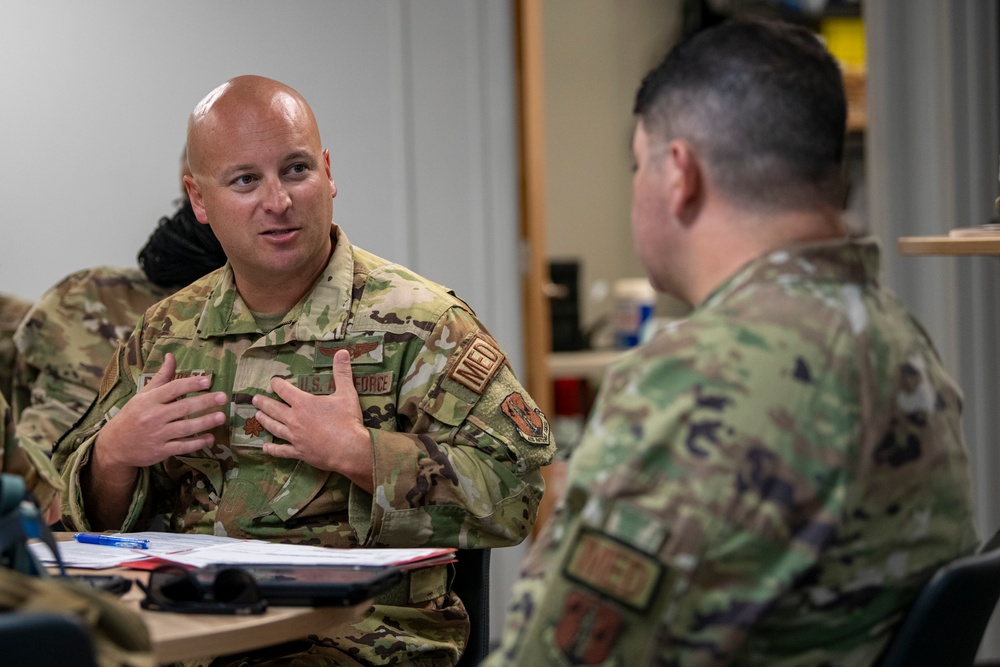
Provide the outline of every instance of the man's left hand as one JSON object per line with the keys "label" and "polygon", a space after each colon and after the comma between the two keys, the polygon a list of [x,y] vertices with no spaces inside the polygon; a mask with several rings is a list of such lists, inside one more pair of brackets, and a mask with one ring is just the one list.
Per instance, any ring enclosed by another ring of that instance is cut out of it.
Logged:
{"label": "man's left hand", "polygon": [[323,396],[312,395],[301,390],[282,378],[271,378],[271,389],[280,397],[280,401],[261,395],[254,396],[253,404],[258,410],[256,418],[275,438],[283,439],[287,444],[265,443],[262,450],[267,454],[278,457],[299,459],[317,468],[340,473],[368,492],[373,493],[373,458],[371,437],[363,422],[358,394],[354,386],[349,353],[345,350],[338,350],[333,359],[334,393]]}

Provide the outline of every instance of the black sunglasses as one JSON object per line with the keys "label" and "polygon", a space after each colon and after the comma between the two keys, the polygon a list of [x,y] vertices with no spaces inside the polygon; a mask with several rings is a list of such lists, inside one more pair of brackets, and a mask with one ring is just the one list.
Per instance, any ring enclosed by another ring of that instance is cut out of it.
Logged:
{"label": "black sunglasses", "polygon": [[211,595],[206,595],[199,586],[194,576],[181,565],[163,565],[151,571],[147,585],[137,582],[146,595],[141,602],[141,607],[149,610],[182,613],[221,614],[235,614],[244,615],[265,613],[268,603],[261,596],[255,580],[247,571],[234,567],[219,570],[214,578]]}

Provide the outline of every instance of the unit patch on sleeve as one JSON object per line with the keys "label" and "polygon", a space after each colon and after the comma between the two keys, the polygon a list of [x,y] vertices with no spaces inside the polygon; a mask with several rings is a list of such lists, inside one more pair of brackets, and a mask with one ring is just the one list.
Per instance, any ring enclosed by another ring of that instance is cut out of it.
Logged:
{"label": "unit patch on sleeve", "polygon": [[622,613],[612,605],[579,590],[572,590],[565,596],[562,613],[554,629],[554,641],[568,661],[569,665],[597,665],[606,662],[617,642],[623,625]]}
{"label": "unit patch on sleeve", "polygon": [[515,392],[508,395],[501,403],[501,408],[503,412],[513,423],[520,434],[527,442],[538,445],[549,445],[549,425],[546,418],[538,408],[529,405],[521,393]]}
{"label": "unit patch on sleeve", "polygon": [[505,354],[486,337],[477,332],[466,346],[457,362],[450,371],[448,376],[477,394],[481,395],[497,372],[502,366],[505,359]]}
{"label": "unit patch on sleeve", "polygon": [[564,566],[565,576],[623,605],[639,612],[645,612],[654,598],[665,568],[659,560],[633,547],[592,529],[583,528]]}

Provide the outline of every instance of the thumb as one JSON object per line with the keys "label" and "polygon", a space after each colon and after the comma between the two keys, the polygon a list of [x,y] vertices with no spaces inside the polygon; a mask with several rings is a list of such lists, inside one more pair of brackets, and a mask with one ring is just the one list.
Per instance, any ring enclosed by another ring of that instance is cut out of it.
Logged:
{"label": "thumb", "polygon": [[176,359],[172,353],[166,353],[161,369],[146,383],[145,388],[156,388],[164,385],[171,381],[174,377],[176,369]]}
{"label": "thumb", "polygon": [[350,352],[344,349],[339,349],[335,354],[333,360],[333,372],[335,384],[335,389],[338,394],[345,393],[352,393],[356,395],[356,391],[354,386],[352,369],[350,359]]}

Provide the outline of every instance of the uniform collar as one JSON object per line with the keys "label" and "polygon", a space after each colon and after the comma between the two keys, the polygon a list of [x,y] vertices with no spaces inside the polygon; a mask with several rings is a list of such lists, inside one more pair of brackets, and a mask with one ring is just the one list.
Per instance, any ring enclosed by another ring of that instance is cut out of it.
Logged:
{"label": "uniform collar", "polygon": [[[334,251],[324,271],[301,301],[292,308],[272,334],[282,330],[287,340],[289,335],[288,326],[293,327],[292,338],[300,340],[333,340],[343,338],[350,313],[354,271],[354,250],[346,234],[334,223],[331,228],[331,237],[334,243]],[[237,290],[231,265],[226,263],[201,314],[199,330],[199,338],[219,336],[258,333],[258,327],[255,319]]]}
{"label": "uniform collar", "polygon": [[792,244],[772,251],[747,263],[718,287],[698,306],[698,310],[710,308],[724,301],[745,285],[766,281],[808,280],[814,282],[848,282],[855,283],[876,282],[880,265],[880,249],[878,241],[873,237],[836,239]]}

